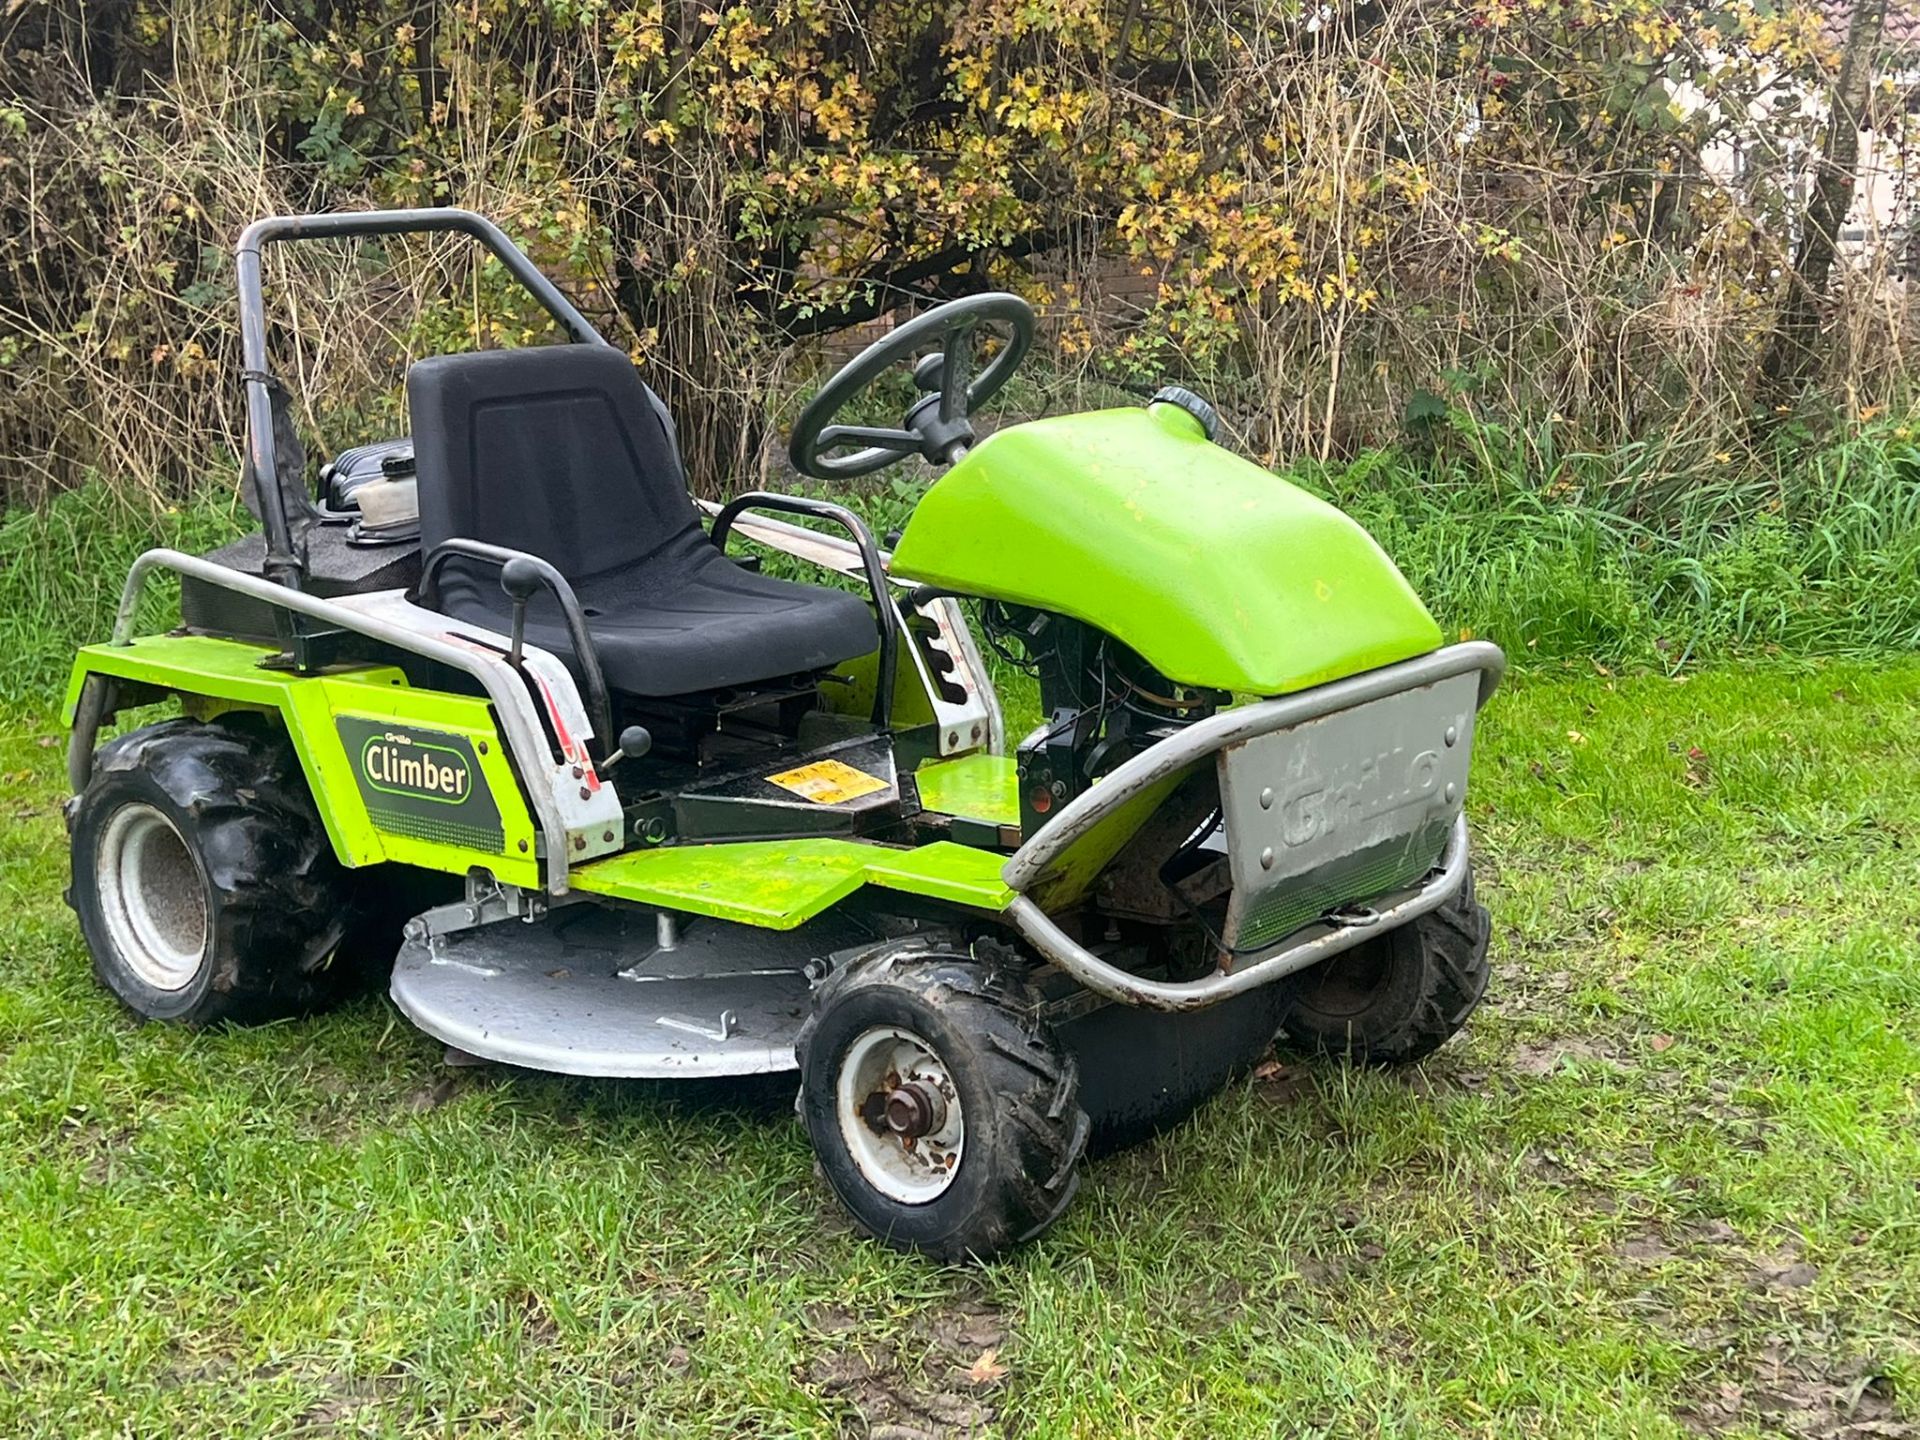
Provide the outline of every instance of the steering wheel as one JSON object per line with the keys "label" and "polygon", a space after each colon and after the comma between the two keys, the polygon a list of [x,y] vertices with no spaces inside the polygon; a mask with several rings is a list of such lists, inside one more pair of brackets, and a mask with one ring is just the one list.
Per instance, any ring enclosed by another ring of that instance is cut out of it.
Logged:
{"label": "steering wheel", "polygon": [[[916,453],[937,464],[953,464],[976,439],[968,417],[1003,387],[1032,345],[1036,321],[1027,302],[1008,293],[988,293],[949,301],[913,319],[866,348],[831,378],[802,412],[791,436],[789,456],[799,472],[818,479],[842,479],[866,474]],[[908,410],[899,429],[833,423],[836,417],[892,365],[937,342],[939,348],[916,363],[912,377],[924,396]],[[988,322],[1005,326],[1011,332],[1006,344],[977,375],[973,374],[975,330]],[[855,445],[864,447],[849,455],[830,453]]]}

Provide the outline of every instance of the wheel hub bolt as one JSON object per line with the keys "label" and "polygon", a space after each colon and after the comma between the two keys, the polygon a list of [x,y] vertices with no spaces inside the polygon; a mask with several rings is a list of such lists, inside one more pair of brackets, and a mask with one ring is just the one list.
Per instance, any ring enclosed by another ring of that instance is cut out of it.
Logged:
{"label": "wheel hub bolt", "polygon": [[942,1128],[945,1123],[945,1103],[943,1097],[931,1087],[915,1082],[907,1082],[892,1090],[885,1099],[884,1114],[886,1124],[894,1133],[909,1139],[917,1139]]}

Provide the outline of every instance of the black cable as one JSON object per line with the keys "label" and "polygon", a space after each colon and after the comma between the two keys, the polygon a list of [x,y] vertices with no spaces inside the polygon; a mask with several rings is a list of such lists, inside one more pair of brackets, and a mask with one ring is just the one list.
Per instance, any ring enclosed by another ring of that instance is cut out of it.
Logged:
{"label": "black cable", "polygon": [[1249,946],[1228,946],[1202,914],[1173,883],[1165,879],[1165,872],[1173,863],[1194,851],[1220,827],[1224,818],[1223,808],[1216,805],[1208,817],[1175,851],[1161,867],[1156,877],[1185,916],[1195,924],[1216,950],[1234,959],[1271,950],[1272,944]]}
{"label": "black cable", "polygon": [[1030,675],[1037,674],[1040,659],[1031,654],[1023,640],[1021,644],[1022,654],[1016,654],[1008,647],[1007,639],[1015,634],[1013,625],[999,601],[987,600],[982,602],[981,611],[982,629],[989,646],[1000,659],[1017,670]]}

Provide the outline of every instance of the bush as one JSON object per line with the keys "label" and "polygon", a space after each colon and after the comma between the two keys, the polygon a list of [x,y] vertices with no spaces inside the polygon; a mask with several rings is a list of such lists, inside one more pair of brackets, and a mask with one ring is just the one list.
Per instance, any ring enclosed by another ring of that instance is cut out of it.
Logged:
{"label": "bush", "polygon": [[[33,500],[97,472],[167,502],[188,494],[209,446],[233,441],[235,374],[230,247],[245,222],[272,211],[463,203],[499,218],[643,364],[680,419],[697,486],[717,494],[761,475],[780,397],[818,361],[816,338],[930,299],[1001,284],[1036,298],[1061,373],[1141,385],[1188,377],[1214,391],[1250,454],[1356,457],[1447,411],[1502,419],[1537,447],[1562,436],[1607,460],[1680,429],[1708,453],[1742,448],[1756,368],[1785,295],[1822,293],[1827,397],[1853,415],[1899,399],[1907,301],[1880,258],[1796,285],[1779,237],[1805,233],[1806,156],[1820,153],[1838,56],[1817,4],[1761,0],[1419,0],[1397,5],[992,3],[963,6],[752,0],[721,6],[484,0],[452,7],[368,0],[234,7],[182,3],[13,6],[0,59],[0,467],[7,501]],[[545,323],[461,242],[269,251],[270,298],[301,322],[274,337],[307,425],[330,440],[350,416],[394,412],[399,364],[410,353],[539,339]],[[1745,153],[1737,178],[1709,172],[1714,146]]]}

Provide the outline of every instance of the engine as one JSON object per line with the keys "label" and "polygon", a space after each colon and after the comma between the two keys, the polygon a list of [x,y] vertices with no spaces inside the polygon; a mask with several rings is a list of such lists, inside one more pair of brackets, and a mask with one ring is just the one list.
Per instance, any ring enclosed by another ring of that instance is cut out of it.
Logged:
{"label": "engine", "polygon": [[987,641],[1001,659],[1036,679],[1044,721],[1020,742],[1017,754],[1023,837],[1031,838],[1060,808],[1128,758],[1187,724],[1211,715],[1231,699],[1227,692],[1175,684],[1118,639],[1082,622],[1048,611],[991,601],[982,605],[982,628]]}

